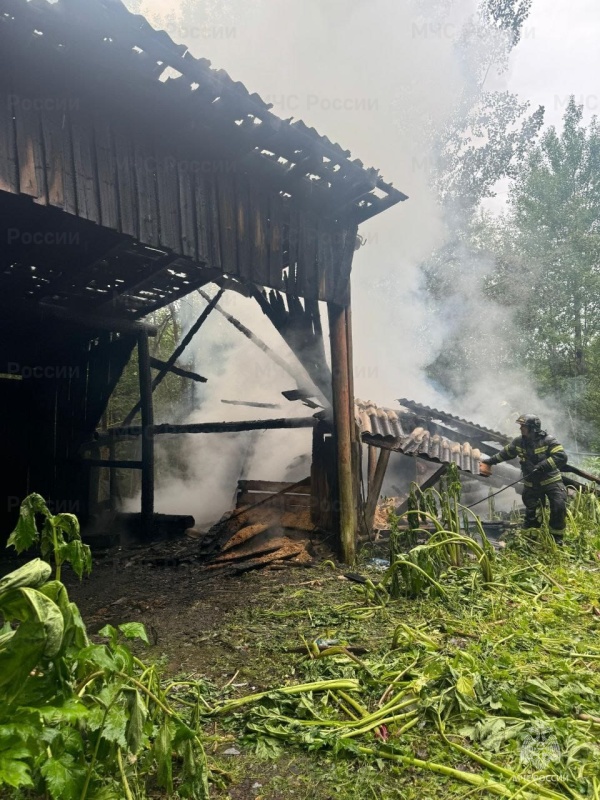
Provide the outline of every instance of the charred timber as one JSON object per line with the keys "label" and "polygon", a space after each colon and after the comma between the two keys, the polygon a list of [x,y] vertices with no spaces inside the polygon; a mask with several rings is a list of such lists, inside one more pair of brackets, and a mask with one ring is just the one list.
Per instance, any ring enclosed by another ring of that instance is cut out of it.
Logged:
{"label": "charred timber", "polygon": [[[208,317],[222,295],[224,290],[220,289],[212,299],[209,298],[209,302],[197,320],[173,352],[165,364],[151,382],[151,391],[153,392],[165,377],[189,343]],[[134,418],[141,407],[141,401],[134,405],[123,421],[124,426],[128,425]]]}
{"label": "charred timber", "polygon": [[154,357],[150,357],[150,366],[155,369],[168,371],[178,376],[199,382],[206,383],[208,379],[194,372],[177,367]]}
{"label": "charred timber", "polygon": [[138,335],[138,364],[140,395],[141,421],[140,430],[142,434],[141,449],[142,472],[141,477],[141,517],[143,532],[146,536],[150,536],[152,532],[152,520],[154,508],[154,426],[152,387],[148,335],[143,332]]}
{"label": "charred timber", "polygon": [[266,408],[273,409],[277,409],[281,407],[276,404],[272,403],[260,402],[247,401],[235,400],[230,400],[222,399],[221,402],[225,404],[252,407]]}
{"label": "charred timber", "polygon": [[[152,426],[151,431],[152,435],[169,434],[237,432],[256,430],[299,428],[312,428],[317,424],[317,420],[313,417],[290,418],[243,421],[238,421],[207,423],[179,424],[166,423]],[[128,426],[109,429],[106,433],[98,435],[97,442],[101,444],[108,442],[112,437],[134,437],[143,435],[144,430],[143,426]]]}

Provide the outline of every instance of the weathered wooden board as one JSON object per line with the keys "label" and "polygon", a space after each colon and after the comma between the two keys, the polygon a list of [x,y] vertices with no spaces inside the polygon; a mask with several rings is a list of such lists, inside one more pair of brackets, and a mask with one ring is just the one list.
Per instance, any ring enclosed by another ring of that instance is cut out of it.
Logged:
{"label": "weathered wooden board", "polygon": [[203,175],[198,173],[194,173],[195,209],[196,227],[196,231],[198,254],[198,259],[210,266],[217,266],[212,263],[211,254],[210,231],[210,215],[209,210],[211,199],[209,179]]}
{"label": "weathered wooden board", "polygon": [[284,222],[282,199],[279,193],[272,192],[269,197],[269,223],[270,227],[269,232],[269,275],[270,279],[269,286],[276,288],[283,288],[283,244]]}
{"label": "weathered wooden board", "polygon": [[158,142],[156,152],[156,181],[158,196],[158,214],[160,222],[159,228],[160,232],[160,245],[176,252],[182,252],[180,225],[179,192],[178,181],[178,171],[176,159],[165,150],[163,142]]}
{"label": "weathered wooden board", "polygon": [[17,151],[14,122],[11,104],[11,95],[7,89],[6,94],[0,92],[0,191],[5,191],[16,194],[19,190],[19,177],[17,163]]}
{"label": "weathered wooden board", "polygon": [[96,161],[98,173],[100,208],[100,216],[101,224],[112,229],[118,230],[120,226],[117,181],[117,164],[113,149],[111,128],[107,118],[96,115],[94,119],[94,135],[96,150]]}
{"label": "weathered wooden board", "polygon": [[227,174],[218,174],[217,179],[218,216],[220,232],[221,262],[223,271],[230,275],[238,275],[236,218],[236,204],[234,176]]}
{"label": "weathered wooden board", "polygon": [[207,175],[208,199],[207,208],[208,214],[209,248],[209,265],[220,270],[223,266],[223,257],[221,249],[220,230],[219,204],[217,186],[217,177],[213,174]]}
{"label": "weathered wooden board", "polygon": [[71,123],[71,129],[78,215],[93,222],[98,222],[100,218],[98,177],[95,159],[95,148],[93,140],[93,129],[89,114],[85,111],[77,109],[69,112]]}
{"label": "weathered wooden board", "polygon": [[134,174],[139,220],[138,224],[140,238],[144,243],[159,247],[159,212],[157,192],[157,160],[151,143],[147,140],[138,138],[135,143]]}
{"label": "weathered wooden board", "polygon": [[44,156],[49,205],[63,209],[65,205],[64,180],[65,176],[65,157],[70,158],[70,146],[65,147],[65,140],[68,146],[69,139],[65,136],[64,128],[66,123],[66,111],[51,108],[45,109],[41,117]]}
{"label": "weathered wooden board", "polygon": [[196,210],[193,175],[190,169],[189,162],[180,161],[178,163],[179,205],[181,237],[181,250],[184,255],[194,260],[198,260]]}
{"label": "weathered wooden board", "polygon": [[266,286],[270,285],[269,256],[268,242],[269,238],[268,201],[268,196],[259,191],[254,193],[252,205],[253,228],[252,257],[252,273],[253,279],[258,285]]}
{"label": "weathered wooden board", "polygon": [[236,225],[238,274],[243,278],[251,280],[252,272],[252,239],[253,229],[249,187],[246,178],[238,175],[235,180],[236,202]]}
{"label": "weathered wooden board", "polygon": [[41,126],[39,112],[33,107],[33,103],[18,103],[12,108],[16,124],[17,148],[19,171],[19,192],[33,198],[35,202],[42,204],[47,203],[47,197],[45,185],[45,166],[43,152]]}
{"label": "weathered wooden board", "polygon": [[114,132],[113,137],[117,167],[117,181],[121,232],[125,234],[139,238],[139,224],[137,192],[136,188],[134,162],[135,156],[132,139],[117,128]]}

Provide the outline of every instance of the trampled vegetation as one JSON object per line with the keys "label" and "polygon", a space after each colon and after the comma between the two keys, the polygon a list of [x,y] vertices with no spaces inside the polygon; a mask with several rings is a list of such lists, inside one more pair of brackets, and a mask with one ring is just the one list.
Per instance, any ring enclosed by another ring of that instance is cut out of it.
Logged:
{"label": "trampled vegetation", "polygon": [[[392,566],[378,573],[366,561],[360,570],[364,582],[340,581],[331,563],[322,566],[319,577],[265,600],[258,612],[239,609],[239,618],[269,650],[269,661],[257,659],[245,677],[269,675],[273,686],[244,696],[233,679],[220,688],[202,675],[166,679],[154,664],[146,664],[124,643],[127,638],[147,639],[142,625],[106,626],[91,644],[78,611],[46,562],[35,559],[0,582],[0,609],[6,621],[0,640],[0,779],[5,797],[112,798],[238,796],[234,787],[251,770],[270,777],[248,794],[270,799],[284,796],[369,798],[483,796],[514,798],[599,798],[600,762],[597,743],[600,726],[600,628],[599,503],[594,495],[577,495],[571,504],[567,542],[560,551],[543,532],[518,531],[498,554],[478,532],[468,535],[458,525],[462,515],[458,482],[451,480],[442,493],[413,494],[412,527],[401,531],[393,520]],[[41,498],[29,499],[11,543],[20,549],[36,540],[32,510],[43,511]],[[65,545],[79,540],[76,523],[45,514],[46,530],[69,531],[46,556],[59,553],[57,564],[69,558]],[[291,757],[302,775],[285,773]],[[433,528],[417,528],[422,520],[435,521]]]}

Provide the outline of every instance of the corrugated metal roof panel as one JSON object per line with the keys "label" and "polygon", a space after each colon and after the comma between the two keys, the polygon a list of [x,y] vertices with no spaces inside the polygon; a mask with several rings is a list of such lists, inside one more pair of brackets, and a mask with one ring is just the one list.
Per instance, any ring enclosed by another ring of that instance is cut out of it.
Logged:
{"label": "corrugated metal roof panel", "polygon": [[382,439],[394,449],[407,455],[415,456],[441,463],[454,463],[462,471],[478,474],[481,451],[467,441],[461,442],[451,440],[437,433],[433,433],[423,426],[415,426],[413,413],[379,407],[374,402],[355,399],[355,415],[361,434],[371,440]]}
{"label": "corrugated metal roof panel", "polygon": [[401,405],[417,414],[421,413],[433,417],[438,417],[441,421],[452,420],[475,428],[482,434],[488,434],[502,442],[512,440],[507,434],[484,427],[476,423],[432,407],[420,404],[412,400],[405,398],[401,398],[397,400]]}

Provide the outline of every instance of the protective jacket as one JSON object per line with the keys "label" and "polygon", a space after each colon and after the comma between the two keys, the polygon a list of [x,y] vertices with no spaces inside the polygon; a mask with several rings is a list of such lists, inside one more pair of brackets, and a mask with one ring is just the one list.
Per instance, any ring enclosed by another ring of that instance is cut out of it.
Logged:
{"label": "protective jacket", "polygon": [[485,461],[491,466],[518,457],[520,462],[522,473],[525,479],[524,483],[526,487],[545,486],[562,480],[561,469],[567,462],[567,455],[562,445],[553,437],[542,432],[531,437],[519,436],[495,455]]}

